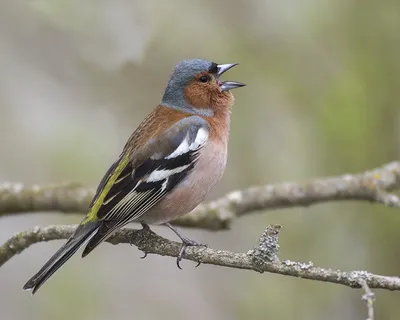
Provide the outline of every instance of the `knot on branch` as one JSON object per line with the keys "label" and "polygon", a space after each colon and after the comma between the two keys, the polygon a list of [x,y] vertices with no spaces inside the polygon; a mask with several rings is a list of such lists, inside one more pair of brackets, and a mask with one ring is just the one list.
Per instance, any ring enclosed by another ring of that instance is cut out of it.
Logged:
{"label": "knot on branch", "polygon": [[278,254],[279,252],[279,247],[278,240],[279,234],[281,227],[280,225],[269,225],[264,231],[260,237],[258,245],[248,252],[247,254],[251,256],[253,261],[256,266],[261,266],[266,262],[279,262]]}
{"label": "knot on branch", "polygon": [[362,288],[364,284],[369,284],[371,280],[372,276],[372,274],[367,271],[359,270],[357,270],[349,272],[349,280],[353,288]]}

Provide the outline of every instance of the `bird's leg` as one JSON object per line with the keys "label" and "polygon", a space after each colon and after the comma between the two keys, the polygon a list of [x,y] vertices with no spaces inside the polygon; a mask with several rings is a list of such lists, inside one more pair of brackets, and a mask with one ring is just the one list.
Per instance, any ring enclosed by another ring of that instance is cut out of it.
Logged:
{"label": "bird's leg", "polygon": [[141,223],[142,229],[143,230],[149,231],[150,229],[149,225],[145,223]]}
{"label": "bird's leg", "polygon": [[[182,257],[187,247],[192,246],[202,246],[207,247],[207,245],[199,243],[186,237],[183,235],[174,227],[169,223],[165,223],[165,225],[171,229],[182,241],[182,245],[178,254],[177,260],[177,264],[178,268],[182,270],[182,268],[180,266],[180,262],[182,259]],[[198,262],[199,263],[195,266],[197,267],[202,263]]]}
{"label": "bird's leg", "polygon": [[[142,231],[143,231],[147,232],[151,230],[148,224],[142,223],[141,222],[142,227]],[[140,257],[140,259],[143,259],[147,257],[148,253],[146,252],[144,252],[144,256]]]}

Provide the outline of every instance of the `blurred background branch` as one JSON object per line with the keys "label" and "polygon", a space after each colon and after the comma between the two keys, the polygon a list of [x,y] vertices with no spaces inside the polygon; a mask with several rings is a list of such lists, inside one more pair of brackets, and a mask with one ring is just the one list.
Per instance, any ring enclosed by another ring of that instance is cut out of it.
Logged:
{"label": "blurred background branch", "polygon": [[[224,250],[218,250],[205,247],[188,247],[183,257],[188,260],[225,267],[256,271],[260,273],[266,272],[312,280],[341,284],[353,288],[371,288],[391,290],[400,290],[400,278],[373,274],[365,271],[355,271],[347,272],[336,270],[314,267],[312,262],[304,263],[287,260],[280,262],[277,256],[278,244],[278,237],[280,226],[268,226],[260,238],[259,243],[255,248],[245,253],[236,253]],[[0,247],[0,266],[17,254],[36,243],[70,238],[77,225],[58,225],[40,228],[36,227],[28,231],[18,233]],[[181,244],[164,238],[147,229],[135,230],[125,228],[116,232],[106,241],[115,245],[122,243],[134,245],[147,254],[155,254],[163,256],[177,257]]]}
{"label": "blurred background branch", "polygon": [[[298,206],[307,206],[327,201],[350,200],[364,200],[394,207],[400,207],[400,201],[399,197],[388,192],[400,188],[400,162],[393,162],[378,168],[358,174],[348,174],[335,177],[321,178],[299,183],[293,182],[253,187],[239,191],[234,191],[215,201],[200,206],[190,214],[174,221],[175,225],[213,230],[227,229],[235,218],[248,214],[267,209],[274,209]],[[0,187],[0,217],[13,214],[40,212],[50,212],[77,213],[86,214],[89,203],[94,194],[93,190],[87,189],[77,184],[43,187],[37,186],[29,187],[16,183],[2,183]]]}

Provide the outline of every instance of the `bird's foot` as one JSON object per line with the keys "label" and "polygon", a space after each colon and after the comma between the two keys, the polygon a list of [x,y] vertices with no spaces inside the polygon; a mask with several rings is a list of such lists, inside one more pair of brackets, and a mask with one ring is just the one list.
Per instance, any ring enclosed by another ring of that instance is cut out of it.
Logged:
{"label": "bird's foot", "polygon": [[[177,257],[177,267],[182,270],[181,266],[180,265],[180,261],[181,261],[187,247],[192,246],[208,247],[207,246],[206,244],[199,243],[193,240],[192,240],[185,238],[185,240],[182,239],[182,244]],[[195,267],[197,268],[201,263],[199,261]]]}
{"label": "bird's foot", "polygon": [[[141,222],[142,227],[142,231],[146,232],[151,231],[151,230],[148,224],[142,223]],[[144,252],[144,256],[140,257],[140,259],[143,259],[147,257],[148,253],[144,251],[142,252]]]}
{"label": "bird's foot", "polygon": [[[182,270],[182,269],[180,265],[180,261],[182,261],[183,256],[187,247],[194,246],[208,247],[207,246],[206,244],[199,243],[196,241],[192,240],[181,234],[178,230],[168,223],[166,223],[166,227],[167,226],[182,240],[182,244],[178,254],[176,264],[177,262],[177,267]],[[202,263],[200,262],[195,266],[197,267]]]}

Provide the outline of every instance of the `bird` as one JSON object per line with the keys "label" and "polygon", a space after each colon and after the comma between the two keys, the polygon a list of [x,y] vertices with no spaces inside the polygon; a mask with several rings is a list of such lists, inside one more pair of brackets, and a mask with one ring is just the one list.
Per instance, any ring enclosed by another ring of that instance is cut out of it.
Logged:
{"label": "bird", "polygon": [[226,166],[231,110],[234,100],[231,90],[246,85],[240,82],[219,80],[222,74],[239,64],[220,64],[202,59],[187,59],[179,62],[173,70],[159,105],[145,118],[130,137],[119,156],[104,175],[88,208],[88,212],[70,238],[26,284],[22,287],[33,294],[73,255],[84,246],[82,257],[87,255],[114,232],[132,222],[140,223],[145,228],[149,229],[149,225],[167,225],[183,242],[177,258],[177,267],[187,246],[200,246],[203,245],[186,237],[168,222],[190,212],[201,203],[221,178]]}

